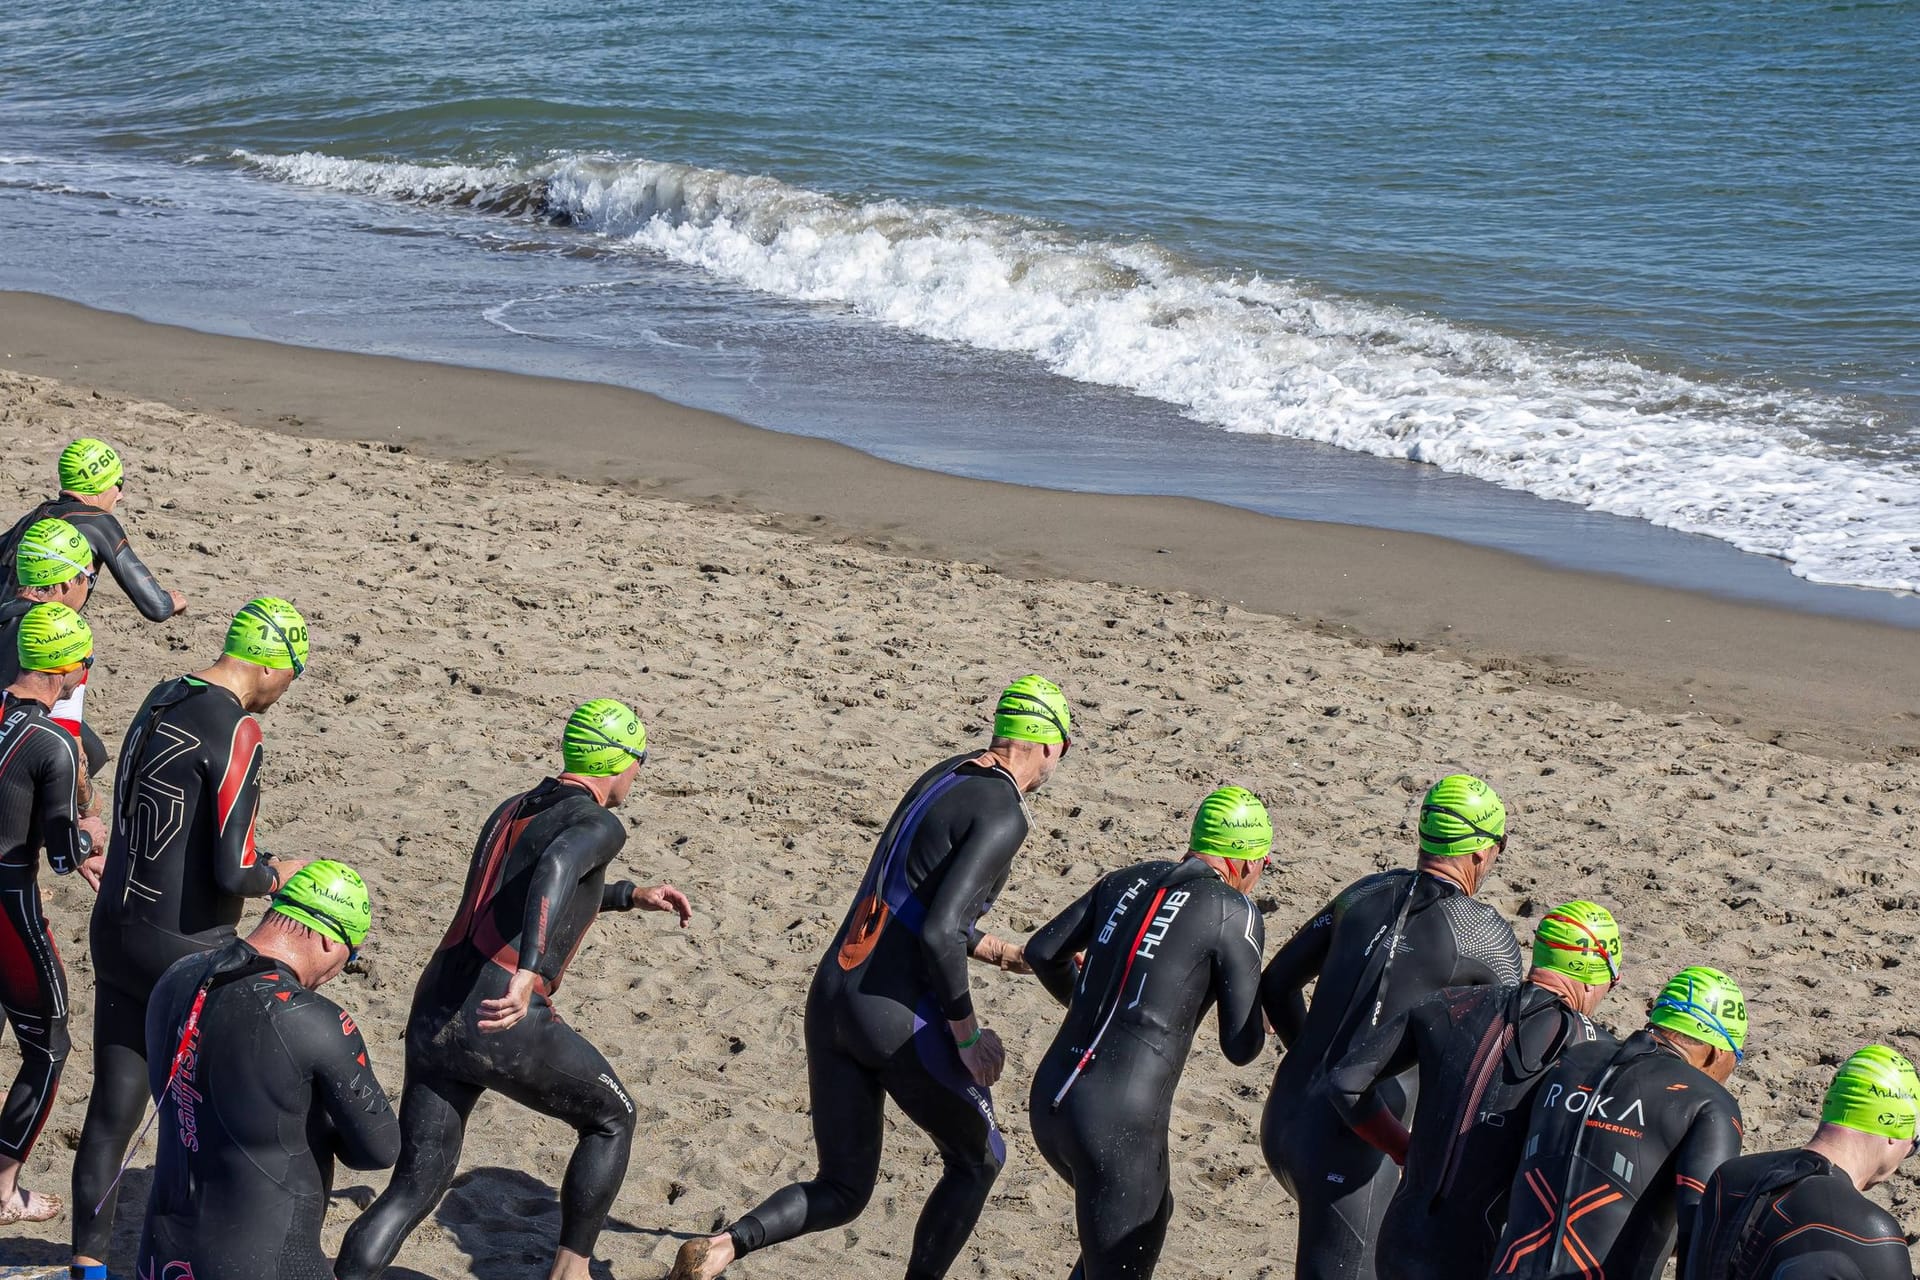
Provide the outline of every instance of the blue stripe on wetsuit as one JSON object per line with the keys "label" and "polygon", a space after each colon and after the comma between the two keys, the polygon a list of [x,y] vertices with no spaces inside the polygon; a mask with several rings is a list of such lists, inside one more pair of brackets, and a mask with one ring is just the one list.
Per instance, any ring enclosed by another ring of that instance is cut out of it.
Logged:
{"label": "blue stripe on wetsuit", "polygon": [[899,856],[902,849],[909,847],[926,812],[932,803],[963,780],[958,771],[967,761],[953,766],[953,771],[934,782],[913,802],[884,848],[878,852],[859,895],[862,900],[877,893],[888,908],[891,918],[919,937],[924,924],[926,906],[913,896],[907,881],[906,860]]}

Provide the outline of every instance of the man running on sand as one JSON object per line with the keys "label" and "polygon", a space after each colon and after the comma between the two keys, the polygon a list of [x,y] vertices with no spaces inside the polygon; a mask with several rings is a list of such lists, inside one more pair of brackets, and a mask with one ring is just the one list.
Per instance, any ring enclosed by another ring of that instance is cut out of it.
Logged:
{"label": "man running on sand", "polygon": [[1888,1180],[1920,1144],[1915,1110],[1920,1101],[1920,1081],[1910,1060],[1887,1046],[1870,1045],[1855,1052],[1837,1071],[1825,1095],[1818,1128],[1804,1147],[1734,1158],[1707,1180],[1680,1275],[1681,1280],[1774,1280],[1790,1265],[1823,1276],[1857,1275],[1867,1280],[1913,1280],[1907,1234],[1893,1217],[1861,1193]]}
{"label": "man running on sand", "polygon": [[781,1241],[847,1224],[863,1211],[878,1181],[887,1096],[934,1141],[944,1170],[920,1215],[906,1269],[907,1280],[940,1280],[955,1261],[977,1221],[1006,1155],[989,1092],[1005,1065],[999,1037],[976,1019],[966,969],[968,958],[1025,969],[1018,950],[976,928],[1002,891],[1030,826],[1023,797],[1046,784],[1071,747],[1067,700],[1053,683],[1033,674],[1015,681],[999,696],[988,748],[942,761],[913,784],[881,835],[851,910],[817,970],[806,1002],[805,1026],[812,1125],[819,1167],[814,1180],[786,1185],[719,1235],[690,1241],[680,1249],[669,1280],[712,1280],[740,1257]]}
{"label": "man running on sand", "polygon": [[116,1175],[148,1102],[145,1015],[153,984],[183,956],[218,949],[233,940],[248,898],[275,894],[304,863],[274,858],[255,847],[263,750],[258,716],[277,703],[305,668],[310,650],[306,623],[296,608],[282,598],[262,597],[249,602],[232,618],[220,658],[203,671],[161,682],[151,691],[126,733],[116,779],[110,846],[89,932],[95,974],[94,1083],[73,1170],[74,1275],[103,1280],[117,1199]]}
{"label": "man running on sand", "polygon": [[1739,1108],[1724,1086],[1742,1056],[1748,1027],[1744,997],[1736,984],[1720,971],[1698,965],[1672,977],[1651,1006],[1646,1027],[1618,1045],[1577,1045],[1566,1052],[1537,1092],[1493,1274],[1537,1280],[1657,1280],[1679,1241],[1683,1258],[1705,1183],[1721,1164],[1739,1154],[1743,1134]]}
{"label": "man running on sand", "polygon": [[[1356,1041],[1444,987],[1518,984],[1522,974],[1520,949],[1512,928],[1495,909],[1473,899],[1506,843],[1506,810],[1491,787],[1471,775],[1451,775],[1430,787],[1419,810],[1417,868],[1370,875],[1347,887],[1278,951],[1263,977],[1262,1002],[1286,1048],[1262,1119],[1261,1142],[1269,1166],[1299,1204],[1298,1280],[1372,1280],[1379,1225],[1399,1179],[1393,1161],[1347,1127],[1334,1107],[1327,1074]],[[1378,1098],[1398,1122],[1407,1116],[1412,1071],[1380,1084]],[[1311,1007],[1302,1012],[1301,990],[1315,981]]]}
{"label": "man running on sand", "polygon": [[[16,654],[19,621],[38,603],[60,603],[78,612],[84,610],[97,575],[91,567],[93,556],[85,538],[69,522],[50,518],[33,523],[17,544],[13,567],[17,584],[13,598],[0,603],[0,684],[10,683],[18,673]],[[84,719],[84,702],[88,673],[83,669],[77,683],[56,702],[51,712],[53,720],[74,735],[83,747],[82,812],[95,813],[99,807],[89,779],[104,766],[108,754],[104,743]]]}
{"label": "man running on sand", "polygon": [[0,697],[0,997],[20,1052],[20,1067],[0,1107],[0,1224],[47,1221],[61,1212],[61,1199],[21,1188],[18,1178],[52,1109],[69,1043],[66,975],[42,907],[36,872],[42,848],[56,875],[79,870],[90,885],[98,888],[106,833],[99,819],[81,816],[79,789],[83,778],[74,737],[51,720],[51,709],[84,675],[91,659],[92,635],[86,622],[64,604],[42,603],[23,615],[16,628],[16,673]]}
{"label": "man running on sand", "polygon": [[62,453],[58,465],[60,495],[38,505],[14,525],[0,542],[0,570],[7,570],[27,529],[40,520],[57,517],[70,523],[85,537],[92,550],[91,568],[96,571],[104,564],[139,611],[149,621],[164,621],[186,610],[188,601],[180,592],[163,589],[150,571],[132,550],[124,530],[113,512],[126,492],[123,459],[110,445],[97,439],[83,438],[71,442]]}
{"label": "man running on sand", "polygon": [[[1619,978],[1620,933],[1611,913],[1592,902],[1574,901],[1547,912],[1534,932],[1532,969],[1519,987],[1482,985],[1442,990],[1361,1041],[1336,1065],[1329,1079],[1335,1107],[1353,1130],[1403,1166],[1399,1187],[1386,1211],[1376,1246],[1377,1267],[1382,1280],[1484,1280],[1494,1261],[1514,1173],[1519,1163],[1534,1095],[1551,1066],[1572,1046],[1616,1041],[1590,1017]],[[1380,1082],[1398,1077],[1417,1068],[1417,1100],[1411,1135],[1377,1094]]]}
{"label": "man running on sand", "polygon": [[1025,958],[1048,991],[1068,1007],[1065,1021],[1036,1071],[1028,1107],[1034,1141],[1052,1168],[1074,1188],[1080,1253],[1074,1280],[1149,1280],[1156,1268],[1173,1208],[1169,1164],[1169,1127],[1173,1098],[1202,1016],[1216,1004],[1220,1049],[1235,1066],[1253,1062],[1266,1042],[1258,996],[1264,925],[1248,896],[1266,868],[1274,834],[1265,808],[1252,792],[1230,785],[1206,796],[1194,818],[1184,859],[1147,861],[1109,874],[1027,941]]}
{"label": "man running on sand", "polygon": [[586,1280],[595,1243],[625,1176],[636,1119],[631,1100],[601,1051],[561,1020],[550,1001],[591,925],[603,911],[673,911],[684,928],[692,913],[687,897],[669,884],[640,890],[630,881],[606,884],[607,869],[626,841],[626,826],[610,812],[629,796],[647,754],[647,731],[632,710],[613,699],[597,699],[576,708],[565,725],[562,744],[564,772],[499,805],[481,831],[455,918],[417,984],[406,1035],[407,1067],[400,1114],[401,1156],[387,1189],[347,1232],[335,1269],[339,1280],[369,1280],[385,1271],[406,1239],[445,1194],[456,1173],[469,1115],[488,1089],[573,1126],[580,1136],[560,1190],[561,1225],[549,1280]]}
{"label": "man running on sand", "polygon": [[336,1161],[358,1171],[389,1168],[399,1151],[398,1125],[352,1016],[316,990],[343,972],[371,928],[371,902],[362,877],[341,862],[319,859],[289,878],[249,937],[172,965],[153,991],[147,1021],[149,1081],[160,1115],[157,1158],[135,1274],[158,1280],[332,1280],[320,1239]]}

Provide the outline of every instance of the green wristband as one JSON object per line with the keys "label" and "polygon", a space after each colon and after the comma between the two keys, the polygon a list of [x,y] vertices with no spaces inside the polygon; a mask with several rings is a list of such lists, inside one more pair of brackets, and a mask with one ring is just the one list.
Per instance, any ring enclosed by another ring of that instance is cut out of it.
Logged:
{"label": "green wristband", "polygon": [[966,1040],[957,1042],[956,1048],[962,1050],[973,1047],[981,1038],[984,1028],[977,1025],[975,1032]]}

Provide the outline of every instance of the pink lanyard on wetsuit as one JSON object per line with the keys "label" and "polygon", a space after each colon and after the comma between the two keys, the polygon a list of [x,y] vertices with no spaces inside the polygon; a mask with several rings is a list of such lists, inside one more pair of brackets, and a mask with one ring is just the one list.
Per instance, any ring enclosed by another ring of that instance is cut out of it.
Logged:
{"label": "pink lanyard on wetsuit", "polygon": [[1100,1043],[1120,1008],[1132,969],[1147,930],[1157,915],[1158,909],[1170,890],[1170,884],[1162,883],[1156,892],[1131,945],[1120,977],[1114,988],[1113,1003],[1089,1044],[1067,1079],[1051,1101],[1051,1108],[1056,1110],[1080,1076],[1093,1061]]}
{"label": "pink lanyard on wetsuit", "polygon": [[[210,962],[205,976],[198,989],[169,1068],[168,1077],[158,1098],[165,1098],[171,1094],[193,1038],[197,1032],[198,1024],[213,978],[214,964]],[[153,1109],[134,1140],[129,1146],[116,1174],[94,1211],[96,1215],[100,1214],[130,1165],[131,1161],[158,1117],[160,1101],[156,1099]]]}

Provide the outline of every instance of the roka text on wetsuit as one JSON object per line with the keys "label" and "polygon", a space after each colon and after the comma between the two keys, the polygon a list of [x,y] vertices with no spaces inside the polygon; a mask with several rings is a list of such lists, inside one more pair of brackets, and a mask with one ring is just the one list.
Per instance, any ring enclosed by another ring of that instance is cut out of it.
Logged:
{"label": "roka text on wetsuit", "polygon": [[[1034,1140],[1052,1168],[1075,1189],[1082,1280],[1129,1280],[1153,1275],[1172,1212],[1167,1134],[1174,1094],[1200,1021],[1217,1002],[1221,1051],[1237,1066],[1254,1061],[1266,1041],[1258,997],[1264,926],[1252,903],[1202,860],[1145,862],[1110,874],[1028,940],[1025,957],[1048,991],[1068,1007],[1066,1019],[1036,1072],[1029,1105]],[[1085,950],[1085,964],[1076,977],[1074,953]]]}
{"label": "roka text on wetsuit", "polygon": [[935,1280],[946,1273],[969,1237],[1006,1155],[988,1091],[976,1083],[959,1056],[947,1022],[965,1019],[973,1010],[966,970],[980,920],[1003,889],[1029,824],[1014,777],[972,753],[947,760],[921,777],[901,800],[879,842],[855,902],[814,976],[804,1018],[813,1127],[820,1168],[814,1180],[785,1186],[729,1228],[738,1254],[852,1221],[868,1203],[878,1177],[886,1096],[932,1139],[942,1156],[943,1172],[920,1215],[906,1273],[909,1280]]}
{"label": "roka text on wetsuit", "polygon": [[1912,1280],[1913,1272],[1906,1234],[1894,1218],[1855,1188],[1852,1178],[1820,1153],[1802,1148],[1740,1157],[1725,1162],[1708,1181],[1694,1220],[1689,1249],[1680,1269],[1680,1280],[1772,1280],[1789,1262],[1820,1270],[1820,1274],[1840,1275],[1848,1264],[1865,1280]]}
{"label": "roka text on wetsuit", "polygon": [[[1303,1280],[1368,1280],[1374,1273],[1374,1242],[1398,1180],[1392,1160],[1349,1129],[1333,1106],[1327,1074],[1358,1039],[1444,987],[1518,983],[1523,973],[1519,946],[1511,927],[1493,908],[1476,900],[1447,880],[1414,869],[1372,875],[1350,885],[1279,950],[1263,976],[1261,1003],[1287,1046],[1263,1115],[1260,1141],[1269,1166],[1299,1204],[1298,1276]],[[1404,1121],[1417,1086],[1411,1070],[1376,1085],[1377,1100]],[[1300,991],[1317,980],[1311,1007],[1302,1016]]]}
{"label": "roka text on wetsuit", "polygon": [[[293,971],[237,939],[212,953],[184,959],[172,967],[152,992],[147,1024],[149,1084],[160,1114],[156,1168],[138,1255],[137,1276],[154,1280],[332,1280],[333,1272],[319,1241],[336,1160],[355,1170],[390,1168],[399,1150],[398,1125],[353,1019],[329,999],[300,985]],[[199,1014],[190,1035],[187,1026],[197,1004]]]}
{"label": "roka text on wetsuit", "polygon": [[25,533],[34,523],[50,517],[66,521],[85,537],[94,554],[96,571],[103,563],[140,613],[150,621],[165,621],[175,614],[174,602],[149,569],[132,550],[122,526],[114,514],[99,509],[75,497],[61,496],[42,502],[12,527],[0,543],[0,582],[12,583],[15,577],[14,562],[18,544]]}
{"label": "roka text on wetsuit", "polygon": [[229,690],[184,675],[154,687],[123,739],[105,871],[91,920],[90,947],[95,969],[94,1084],[72,1177],[75,1255],[105,1257],[116,1207],[108,1190],[148,1101],[145,1031],[148,996],[162,975],[180,958],[232,942],[247,898],[266,896],[275,884],[271,860],[254,846],[263,748],[260,726]]}
{"label": "roka text on wetsuit", "polygon": [[1707,1179],[1740,1149],[1742,1134],[1739,1107],[1727,1090],[1654,1035],[1642,1030],[1617,1046],[1600,1043],[1569,1048],[1537,1091],[1521,1162],[1510,1193],[1508,1222],[1500,1242],[1493,1274],[1537,1280],[1651,1280],[1660,1275],[1679,1235],[1682,1246]]}
{"label": "roka text on wetsuit", "polygon": [[[1574,1044],[1615,1044],[1613,1036],[1543,987],[1526,982],[1517,987],[1486,985],[1442,990],[1355,1044],[1328,1076],[1335,1108],[1356,1132],[1379,1142],[1404,1163],[1400,1182],[1381,1223],[1375,1262],[1382,1280],[1483,1280],[1493,1264],[1535,1092],[1561,1053]],[[1377,1083],[1418,1067],[1417,1099],[1410,1139],[1375,1093]]]}
{"label": "roka text on wetsuit", "polygon": [[[625,843],[626,827],[581,785],[550,778],[497,808],[479,835],[458,913],[417,984],[406,1036],[408,1066],[399,1115],[403,1146],[388,1188],[348,1231],[336,1267],[340,1280],[363,1280],[385,1271],[409,1235],[442,1198],[456,1174],[467,1118],[489,1088],[531,1109],[570,1123],[580,1136],[561,1188],[560,1246],[589,1257],[625,1175],[635,1123],[632,1102],[601,1051],[558,1017],[549,1000],[599,912],[633,908],[632,883],[605,884],[606,868]],[[527,1015],[506,1030],[482,1033],[477,1027],[479,1003],[503,996],[518,968],[539,974]]]}
{"label": "roka text on wetsuit", "polygon": [[70,874],[91,851],[89,839],[77,826],[77,754],[72,736],[53,722],[40,702],[0,691],[0,920],[0,998],[20,1049],[20,1067],[0,1109],[0,1154],[25,1162],[50,1114],[69,1047],[67,979],[43,910],[36,874],[42,849],[56,874]]}

